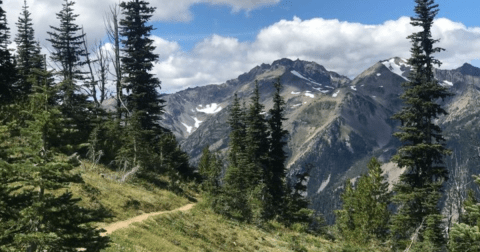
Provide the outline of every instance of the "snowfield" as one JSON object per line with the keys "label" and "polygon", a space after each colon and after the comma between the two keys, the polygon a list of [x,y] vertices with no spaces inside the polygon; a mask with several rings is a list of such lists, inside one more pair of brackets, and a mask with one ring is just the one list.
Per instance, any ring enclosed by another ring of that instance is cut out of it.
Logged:
{"label": "snowfield", "polygon": [[206,105],[203,109],[203,107],[202,105],[197,106],[202,108],[196,108],[197,111],[202,112],[208,114],[214,114],[220,112],[222,109],[223,108],[216,103]]}

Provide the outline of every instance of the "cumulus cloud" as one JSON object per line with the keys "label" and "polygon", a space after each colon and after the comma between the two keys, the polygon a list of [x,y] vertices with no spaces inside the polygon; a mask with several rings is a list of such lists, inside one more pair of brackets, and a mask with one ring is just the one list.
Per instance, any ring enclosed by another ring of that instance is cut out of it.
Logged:
{"label": "cumulus cloud", "polygon": [[[258,65],[265,63],[269,63],[281,58],[299,59],[317,62],[332,71],[353,78],[367,68],[379,61],[397,56],[406,58],[410,57],[410,42],[406,37],[419,29],[411,26],[409,17],[402,17],[397,20],[391,20],[378,25],[369,25],[316,18],[305,21],[295,17],[291,20],[282,20],[261,30],[253,42],[240,42],[236,38],[213,35],[200,42],[189,53],[178,50],[157,64],[155,70],[164,83],[163,88],[169,92],[175,91],[189,87],[223,82],[232,79]],[[445,52],[439,53],[435,56],[443,62],[442,69],[452,69],[472,60],[480,58],[480,28],[471,28],[444,18],[436,19],[432,31],[432,37],[441,41],[436,45],[445,48]]]}
{"label": "cumulus cloud", "polygon": [[[150,6],[157,8],[151,21],[187,22],[191,21],[194,17],[190,10],[193,5],[200,4],[208,4],[216,6],[227,6],[231,8],[233,12],[244,11],[250,11],[254,9],[277,4],[281,0],[174,0],[156,0],[150,2]],[[120,0],[80,0],[76,1],[73,9],[75,14],[80,14],[75,23],[83,27],[91,40],[103,38],[105,33],[103,22],[106,13],[113,4],[119,4]],[[48,37],[47,31],[51,30],[49,26],[50,25],[59,27],[59,22],[56,15],[62,8],[63,0],[27,0],[27,4],[32,15],[33,22],[36,33],[36,37],[43,42]],[[16,23],[21,12],[24,0],[6,0],[3,5],[7,12],[7,16],[8,22],[12,30],[12,34],[16,34]]]}

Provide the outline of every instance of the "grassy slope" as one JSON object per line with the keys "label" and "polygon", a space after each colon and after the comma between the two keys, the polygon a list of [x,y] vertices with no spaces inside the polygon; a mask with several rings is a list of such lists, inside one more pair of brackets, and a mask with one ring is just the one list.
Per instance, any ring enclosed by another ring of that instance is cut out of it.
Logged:
{"label": "grassy slope", "polygon": [[341,243],[329,241],[323,238],[288,229],[277,223],[271,221],[265,228],[259,228],[253,225],[243,224],[229,220],[216,214],[200,203],[191,210],[184,213],[178,212],[152,217],[142,223],[135,223],[128,228],[117,230],[110,236],[112,240],[111,247],[104,252],[125,251],[137,252],[172,251],[259,251],[323,251],[327,252],[346,251],[388,251],[384,249],[379,249],[374,247],[359,249],[348,249]]}
{"label": "grassy slope", "polygon": [[[387,251],[374,248],[366,248],[359,250],[345,250],[342,243],[329,241],[323,238],[301,233],[288,229],[277,223],[271,222],[266,227],[262,228],[229,220],[213,212],[200,203],[191,210],[185,213],[177,212],[151,217],[142,223],[134,223],[130,227],[118,230],[111,234],[111,246],[104,252],[130,251],[134,252],[175,251],[332,251]],[[78,170],[86,183],[82,185],[73,185],[70,189],[76,196],[82,198],[81,205],[88,208],[105,207],[114,217],[105,221],[109,223],[127,219],[144,213],[175,209],[185,205],[191,203],[187,198],[175,194],[165,189],[161,189],[150,183],[136,179],[122,184],[113,179],[122,175],[101,167],[93,167],[88,163]],[[97,223],[101,227],[106,223]],[[163,183],[167,183],[165,177]],[[195,194],[189,191],[190,195]],[[103,178],[100,174],[104,174]],[[162,180],[161,176],[158,180]]]}
{"label": "grassy slope", "polygon": [[[81,173],[85,183],[72,185],[69,190],[76,196],[82,198],[80,205],[87,208],[94,208],[103,207],[114,216],[104,221],[108,223],[127,219],[145,213],[175,209],[185,205],[190,202],[187,198],[177,195],[172,192],[165,189],[161,189],[150,183],[138,180],[139,179],[122,183],[116,181],[115,177],[121,177],[121,174],[109,170],[101,166],[94,167],[87,162],[77,170]],[[100,226],[104,225],[100,222]]]}

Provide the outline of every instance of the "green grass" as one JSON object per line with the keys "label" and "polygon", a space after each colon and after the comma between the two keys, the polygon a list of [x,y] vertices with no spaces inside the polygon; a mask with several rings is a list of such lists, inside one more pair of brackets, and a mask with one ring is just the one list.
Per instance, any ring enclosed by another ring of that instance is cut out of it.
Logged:
{"label": "green grass", "polygon": [[[110,235],[111,241],[110,247],[102,251],[106,252],[129,251],[133,252],[176,251],[309,251],[323,251],[327,252],[348,251],[389,251],[372,245],[368,248],[351,245],[346,245],[341,242],[334,242],[321,237],[315,236],[287,228],[276,222],[268,222],[260,228],[254,225],[241,223],[226,218],[215,213],[200,201],[194,208],[184,213],[176,212],[152,217],[141,223],[135,223],[126,228],[117,230]],[[85,183],[80,185],[74,185],[68,189],[73,192],[75,196],[83,198],[79,205],[88,208],[94,208],[103,207],[115,217],[96,224],[101,227],[109,223],[127,219],[145,213],[175,209],[190,203],[192,196],[199,198],[191,189],[182,194],[176,194],[164,188],[160,188],[159,185],[169,185],[166,177],[158,176],[148,181],[140,179],[133,179],[124,183],[117,182],[114,177],[121,177],[121,173],[117,173],[101,166],[95,166],[85,161],[83,166],[76,171],[81,173]]]}
{"label": "green grass", "polygon": [[216,214],[200,203],[191,210],[183,213],[178,212],[152,217],[142,223],[136,223],[127,228],[115,231],[110,236],[112,242],[110,247],[104,252],[129,251],[133,252],[142,251],[148,252],[161,251],[229,251],[323,251],[327,252],[346,251],[388,251],[378,249],[374,247],[368,248],[359,248],[355,246],[348,246],[305,233],[300,233],[287,228],[276,222],[269,222],[262,229],[253,225],[245,224],[230,220]]}
{"label": "green grass", "polygon": [[[76,197],[82,198],[80,205],[87,208],[95,208],[104,207],[113,217],[104,221],[108,223],[127,219],[145,213],[175,209],[185,205],[191,202],[186,198],[165,189],[162,189],[148,182],[137,179],[121,183],[114,179],[116,177],[121,177],[121,173],[115,172],[98,165],[94,169],[91,164],[87,162],[80,168],[77,171],[81,173],[85,183],[72,185],[69,189]],[[166,178],[159,177],[156,179],[162,181],[168,185]],[[103,178],[100,174],[104,174]],[[100,226],[104,225],[100,222]]]}

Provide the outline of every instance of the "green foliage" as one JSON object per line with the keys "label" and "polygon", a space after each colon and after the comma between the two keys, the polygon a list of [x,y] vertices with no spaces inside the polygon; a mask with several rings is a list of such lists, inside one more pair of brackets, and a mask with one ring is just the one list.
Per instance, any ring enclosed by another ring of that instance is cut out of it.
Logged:
{"label": "green foliage", "polygon": [[158,90],[161,82],[149,72],[153,67],[153,63],[158,59],[158,55],[154,54],[155,46],[153,46],[153,40],[149,38],[153,29],[152,25],[146,25],[155,10],[153,7],[148,7],[149,3],[141,0],[133,0],[120,3],[124,17],[120,22],[120,33],[125,39],[121,41],[124,45],[122,61],[122,72],[125,76],[123,78],[127,92],[131,92],[126,97],[126,105],[132,113],[137,113],[138,119],[142,130],[153,130],[155,134],[163,131],[158,122],[160,121],[164,106]]}
{"label": "green foliage", "polygon": [[287,120],[284,116],[285,108],[286,104],[281,94],[282,85],[279,77],[273,84],[275,91],[273,98],[273,108],[269,110],[270,118],[268,119],[268,123],[270,135],[269,142],[269,151],[268,155],[269,161],[264,177],[265,181],[271,201],[267,203],[265,211],[268,219],[276,215],[278,216],[283,215],[287,192],[286,177],[286,169],[285,164],[287,157],[285,150],[287,143],[288,132],[283,127],[283,122]]}
{"label": "green foliage", "polygon": [[9,39],[9,28],[7,24],[6,12],[1,5],[4,4],[0,0],[0,104],[12,104],[18,94],[18,92],[15,87],[15,84],[18,78],[18,76],[14,60],[10,53],[8,49]]}
{"label": "green foliage", "polygon": [[206,193],[212,197],[216,197],[220,192],[220,177],[222,169],[222,162],[215,154],[211,153],[207,145],[203,150],[202,155],[198,167],[199,172],[202,177],[202,185],[203,189]]}
{"label": "green foliage", "polygon": [[[403,83],[404,92],[401,96],[405,105],[400,112],[396,113],[393,117],[401,122],[400,132],[393,133],[403,144],[392,159],[399,167],[404,167],[408,169],[400,176],[400,181],[394,188],[396,194],[393,200],[399,206],[397,214],[392,217],[392,229],[395,250],[403,250],[409,244],[413,236],[417,237],[414,243],[423,246],[422,249],[430,249],[420,244],[424,242],[431,244],[436,250],[444,246],[445,242],[442,236],[440,227],[441,221],[437,205],[441,195],[443,182],[448,179],[448,172],[443,162],[443,157],[451,153],[445,147],[441,128],[435,124],[434,120],[447,112],[436,102],[440,99],[444,99],[450,95],[446,87],[441,86],[434,77],[433,70],[433,65],[438,65],[442,63],[433,57],[433,53],[440,52],[445,49],[433,47],[438,41],[431,38],[431,29],[434,18],[438,12],[438,7],[433,0],[416,0],[415,12],[417,16],[411,19],[411,25],[423,28],[408,37],[412,44],[412,55],[408,62],[412,67],[408,82]],[[411,248],[416,251],[416,244]]]}
{"label": "green foliage", "polygon": [[[450,251],[455,252],[466,251],[470,251],[475,252],[480,251],[480,204],[479,206],[478,201],[474,196],[473,191],[469,191],[468,198],[464,202],[464,211],[460,217],[460,223],[455,224],[452,228],[449,233],[449,242],[448,247]],[[480,185],[480,177],[475,177],[475,182]]]}
{"label": "green foliage", "polygon": [[15,41],[17,45],[17,56],[16,58],[18,71],[21,77],[18,86],[19,91],[25,99],[32,91],[32,86],[30,81],[28,81],[28,77],[32,72],[33,69],[43,70],[45,65],[43,57],[40,53],[41,48],[40,47],[39,42],[35,41],[33,25],[30,12],[29,11],[25,0],[22,12],[16,24],[18,28],[18,32]]}
{"label": "green foliage", "polygon": [[345,190],[342,196],[343,205],[342,209],[337,211],[337,225],[344,239],[357,244],[368,244],[373,239],[385,240],[388,233],[388,228],[390,213],[388,210],[388,206],[391,196],[388,190],[388,184],[382,175],[381,165],[376,158],[372,158],[368,164],[368,173],[361,176],[358,180],[354,189],[350,180],[346,180]]}
{"label": "green foliage", "polygon": [[72,130],[61,137],[62,141],[58,142],[58,146],[62,146],[64,152],[71,153],[78,151],[88,140],[89,135],[93,127],[92,121],[94,117],[93,110],[94,106],[93,103],[87,100],[88,96],[82,92],[79,81],[84,81],[84,72],[80,69],[84,63],[81,59],[86,54],[82,41],[85,35],[79,26],[74,23],[76,19],[79,15],[73,13],[74,1],[65,0],[61,11],[55,15],[60,22],[60,27],[50,26],[53,31],[48,32],[50,39],[46,39],[52,44],[53,50],[51,58],[59,68],[59,73],[62,79],[60,83],[56,84],[60,87],[61,103],[60,110],[65,120],[66,127]]}
{"label": "green foliage", "polygon": [[[103,211],[89,210],[77,206],[80,199],[74,199],[68,189],[71,183],[82,183],[83,181],[79,174],[71,172],[79,164],[76,155],[66,159],[50,148],[53,144],[49,136],[57,134],[64,126],[60,111],[54,106],[50,104],[50,96],[55,96],[56,90],[46,84],[43,86],[33,85],[35,93],[31,95],[29,102],[22,113],[26,114],[25,127],[20,127],[18,136],[7,139],[6,156],[14,170],[20,174],[24,179],[17,184],[20,193],[15,197],[23,199],[16,210],[13,204],[13,209],[18,211],[14,217],[15,221],[7,230],[6,237],[1,238],[10,241],[1,249],[10,250],[16,250],[41,251],[45,250],[60,251],[72,251],[78,248],[85,248],[90,251],[98,251],[108,245],[108,237],[101,237],[98,229],[90,224],[95,221],[101,221],[105,216]],[[59,195],[51,193],[60,189],[67,189]],[[8,165],[4,163],[2,171],[8,171]],[[11,128],[15,129],[18,125],[10,124]]]}

